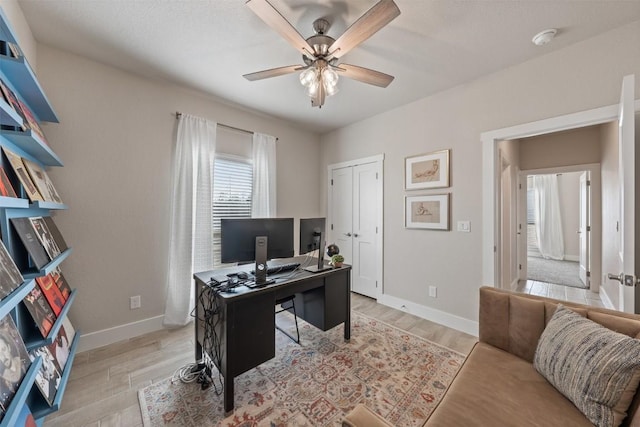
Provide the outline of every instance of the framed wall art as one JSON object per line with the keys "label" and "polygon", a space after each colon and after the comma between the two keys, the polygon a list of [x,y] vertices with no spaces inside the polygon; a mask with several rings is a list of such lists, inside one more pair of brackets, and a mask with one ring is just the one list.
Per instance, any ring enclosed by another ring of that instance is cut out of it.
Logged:
{"label": "framed wall art", "polygon": [[405,196],[405,228],[418,229],[449,230],[449,219],[450,193],[444,194],[409,196]]}
{"label": "framed wall art", "polygon": [[429,153],[405,158],[405,190],[439,188],[449,187],[449,164],[450,150],[443,150],[437,152]]}

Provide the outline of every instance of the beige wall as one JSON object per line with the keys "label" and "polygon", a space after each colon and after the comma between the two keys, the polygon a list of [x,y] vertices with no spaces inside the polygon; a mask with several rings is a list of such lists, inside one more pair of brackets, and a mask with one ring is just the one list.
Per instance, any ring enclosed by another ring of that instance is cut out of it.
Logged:
{"label": "beige wall", "polygon": [[[384,212],[384,293],[394,300],[411,301],[426,308],[425,312],[446,313],[450,317],[477,321],[478,287],[482,285],[482,155],[480,135],[484,132],[617,103],[622,77],[630,73],[640,74],[640,55],[635,54],[640,36],[640,21],[591,39],[463,85],[323,135],[323,165],[385,153]],[[403,228],[403,163],[405,157],[447,148],[452,150],[452,186],[440,191],[452,193],[451,214],[454,231],[456,220],[471,220],[471,233],[409,230]],[[427,284],[438,286],[438,298],[428,298]],[[589,162],[593,160],[579,159],[574,163]],[[640,85],[636,85],[636,98],[640,93]]]}
{"label": "beige wall", "polygon": [[[61,123],[44,125],[44,130],[53,148],[63,160],[65,167],[50,173],[69,209],[56,215],[56,222],[75,252],[61,267],[73,288],[80,290],[69,317],[85,334],[163,315],[165,299],[171,162],[176,126],[175,112],[180,111],[241,128],[277,136],[278,176],[278,216],[311,217],[321,214],[318,194],[307,190],[316,188],[320,173],[318,136],[295,128],[283,121],[237,109],[211,98],[161,82],[148,80],[45,45],[38,45],[40,82],[59,115]],[[247,153],[247,144],[233,145],[233,132],[220,131],[230,145],[219,149]],[[129,310],[129,298],[141,294],[142,309]]]}
{"label": "beige wall", "polygon": [[520,143],[520,165],[523,170],[527,170],[584,164],[599,163],[600,159],[600,132],[597,125],[583,128],[522,139]]}
{"label": "beige wall", "polygon": [[603,239],[602,264],[603,279],[602,288],[612,303],[617,308],[619,303],[618,282],[609,280],[605,277],[607,273],[619,274],[622,270],[618,254],[620,250],[620,234],[617,228],[617,224],[620,218],[619,175],[618,125],[615,121],[601,126],[601,155],[602,159],[601,166],[602,188],[602,235]]}

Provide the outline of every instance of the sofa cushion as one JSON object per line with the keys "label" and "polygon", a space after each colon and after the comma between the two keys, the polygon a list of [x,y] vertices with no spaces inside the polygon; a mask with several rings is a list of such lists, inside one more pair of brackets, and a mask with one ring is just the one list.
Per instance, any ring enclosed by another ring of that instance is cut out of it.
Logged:
{"label": "sofa cushion", "polygon": [[534,359],[534,367],[557,389],[577,406],[591,422],[599,426],[618,426],[623,420],[640,381],[640,341],[606,328],[578,314],[559,304],[555,313],[540,337]]}
{"label": "sofa cushion", "polygon": [[425,426],[498,426],[529,427],[552,426],[575,427],[592,425],[572,403],[561,394],[533,368],[531,363],[493,346],[480,342],[473,349],[442,400],[427,421]]}

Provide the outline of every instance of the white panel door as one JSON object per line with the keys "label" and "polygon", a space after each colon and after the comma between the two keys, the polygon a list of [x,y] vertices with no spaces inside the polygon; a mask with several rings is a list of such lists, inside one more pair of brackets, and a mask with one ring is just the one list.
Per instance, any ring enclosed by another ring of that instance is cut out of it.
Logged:
{"label": "white panel door", "polygon": [[352,291],[374,298],[377,298],[377,254],[376,239],[379,210],[378,205],[378,163],[369,163],[353,167],[353,233]]}
{"label": "white panel door", "polygon": [[589,222],[589,199],[588,176],[588,172],[584,172],[580,174],[579,183],[579,231],[579,278],[585,285],[589,286],[587,273],[589,270]]}
{"label": "white panel door", "polygon": [[640,308],[636,306],[635,302],[638,289],[635,285],[637,280],[636,275],[635,255],[638,242],[635,229],[635,198],[636,194],[635,175],[635,126],[634,93],[635,79],[632,74],[623,78],[618,121],[619,127],[619,166],[620,188],[619,253],[620,271],[608,272],[609,280],[619,280],[619,310],[630,313],[638,312]]}
{"label": "white panel door", "polygon": [[352,246],[353,234],[353,211],[352,207],[353,201],[353,174],[352,167],[346,167],[338,169],[333,169],[331,179],[331,207],[332,211],[330,215],[332,227],[331,234],[332,238],[332,242],[339,246],[340,252],[344,257],[347,264],[353,264]]}

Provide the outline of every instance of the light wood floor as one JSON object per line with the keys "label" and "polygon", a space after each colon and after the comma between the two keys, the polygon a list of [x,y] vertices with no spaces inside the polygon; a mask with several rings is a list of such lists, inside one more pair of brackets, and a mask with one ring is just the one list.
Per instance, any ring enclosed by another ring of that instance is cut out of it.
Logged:
{"label": "light wood floor", "polygon": [[586,289],[572,287],[530,280],[520,280],[514,290],[518,292],[552,298],[560,300],[588,305],[595,307],[606,307],[601,299],[599,294]]}
{"label": "light wood floor", "polygon": [[[95,427],[118,426],[134,427],[142,425],[137,393],[138,389],[171,376],[175,370],[194,360],[193,324],[179,329],[157,331],[134,339],[78,354],[75,359],[70,378],[60,410],[45,419],[44,427],[60,426],[69,427],[90,426]],[[382,305],[369,298],[352,294],[352,309],[390,324],[467,355],[477,340],[475,337]]]}

